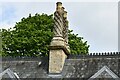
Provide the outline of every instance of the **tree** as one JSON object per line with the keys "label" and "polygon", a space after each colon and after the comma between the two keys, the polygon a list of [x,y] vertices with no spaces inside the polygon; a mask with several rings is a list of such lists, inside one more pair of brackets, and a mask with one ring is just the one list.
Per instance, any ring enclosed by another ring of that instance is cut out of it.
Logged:
{"label": "tree", "polygon": [[83,37],[78,37],[78,34],[71,33],[73,32],[73,30],[69,30],[69,35],[68,33],[69,38],[68,36],[69,41],[68,42],[70,46],[71,54],[88,54],[89,50],[89,45],[87,45],[87,41],[83,42]]}
{"label": "tree", "polygon": [[[4,56],[44,56],[48,55],[49,50],[49,46],[51,41],[53,37],[53,26],[54,24],[53,15],[41,14],[35,14],[35,16],[31,16],[29,13],[29,16],[26,18],[22,18],[20,22],[16,23],[15,27],[12,29],[7,29],[9,30],[2,29],[2,44]],[[87,45],[87,42],[83,42],[82,39],[83,39],[82,37],[78,37],[78,35],[73,34],[71,29],[71,31],[69,31],[69,42],[72,55],[73,54],[87,54],[89,49],[89,45]]]}
{"label": "tree", "polygon": [[[2,33],[0,28],[0,53],[3,53],[2,52]],[[1,54],[0,55],[1,57]]]}

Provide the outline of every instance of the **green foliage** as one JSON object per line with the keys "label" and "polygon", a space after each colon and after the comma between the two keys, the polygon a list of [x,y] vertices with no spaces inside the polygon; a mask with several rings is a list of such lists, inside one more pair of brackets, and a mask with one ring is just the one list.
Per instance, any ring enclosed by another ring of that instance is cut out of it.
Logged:
{"label": "green foliage", "polygon": [[0,28],[0,55],[1,57],[2,49],[2,33]]}
{"label": "green foliage", "polygon": [[[49,46],[52,38],[53,38],[53,31],[52,33],[54,23],[53,16],[54,15],[40,14],[35,14],[35,16],[28,15],[30,16],[26,18],[22,18],[20,22],[16,23],[15,27],[12,29],[7,29],[9,30],[3,29],[2,30],[2,41],[3,53],[5,53],[1,55],[6,56],[44,56],[48,55],[49,50]],[[73,54],[79,54],[84,53],[84,54],[88,53],[88,51],[89,45],[88,47],[87,42],[83,42],[81,37],[76,36],[78,35],[72,34],[72,31],[69,31],[69,42],[72,55]]]}
{"label": "green foliage", "polygon": [[68,42],[70,46],[71,54],[88,54],[89,50],[89,45],[87,45],[87,41],[83,42],[83,39],[82,41],[83,37],[78,37],[78,34],[71,33],[73,32],[73,30],[69,30],[69,35],[68,33],[69,39],[68,37],[69,41],[70,42]]}

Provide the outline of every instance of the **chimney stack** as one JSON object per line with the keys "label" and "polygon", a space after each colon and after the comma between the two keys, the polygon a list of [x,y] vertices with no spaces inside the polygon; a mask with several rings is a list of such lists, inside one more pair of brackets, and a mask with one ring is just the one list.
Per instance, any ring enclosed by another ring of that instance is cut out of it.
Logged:
{"label": "chimney stack", "polygon": [[[67,47],[66,44],[64,36],[65,33],[63,33],[64,31],[62,30],[67,29],[64,27],[66,27],[64,22],[67,17],[67,12],[63,10],[66,8],[63,7],[61,2],[57,2],[56,4],[57,4],[55,13],[54,14],[54,26],[53,30],[54,36],[52,40],[50,45],[49,60],[49,72],[50,74],[54,73],[53,74],[57,73],[61,73],[65,62],[66,57],[67,59],[67,54],[71,53],[70,52],[68,49],[68,45]],[[66,34],[68,34],[67,31]]]}

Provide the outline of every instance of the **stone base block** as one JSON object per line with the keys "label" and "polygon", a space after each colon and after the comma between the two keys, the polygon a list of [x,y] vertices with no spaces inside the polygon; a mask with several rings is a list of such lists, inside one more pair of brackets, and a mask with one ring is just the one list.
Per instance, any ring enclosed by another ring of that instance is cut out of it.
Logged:
{"label": "stone base block", "polygon": [[66,57],[67,57],[65,53],[62,49],[57,49],[59,50],[50,50],[49,57],[49,73],[61,73],[63,68]]}

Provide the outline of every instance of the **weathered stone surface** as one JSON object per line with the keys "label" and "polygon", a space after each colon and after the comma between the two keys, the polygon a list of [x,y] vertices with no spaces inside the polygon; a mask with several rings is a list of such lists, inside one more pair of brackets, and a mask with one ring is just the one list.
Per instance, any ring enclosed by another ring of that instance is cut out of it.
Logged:
{"label": "weathered stone surface", "polygon": [[[86,80],[96,73],[99,70],[104,66],[106,65],[108,67],[117,75],[118,75],[119,78],[120,76],[120,57],[118,56],[114,56],[114,54],[111,58],[111,56],[97,56],[93,57],[95,56],[91,56],[87,57],[89,56],[80,57],[75,59],[76,58],[69,58],[65,60],[65,63],[63,68],[62,73],[58,74],[61,75],[61,78],[86,78]],[[17,73],[20,78],[49,78],[52,77],[48,75],[50,75],[48,72],[48,58],[23,58],[25,59],[21,58],[3,58],[2,61],[2,69],[4,70],[8,68],[9,68],[15,72]],[[41,65],[39,65],[39,62],[41,62]],[[58,77],[60,76],[56,76],[56,78]],[[53,76],[54,78],[54,73]]]}
{"label": "weathered stone surface", "polygon": [[56,8],[57,6],[56,10],[54,14],[54,26],[53,30],[54,36],[61,36],[62,38],[63,26],[64,28],[63,21],[63,17],[62,4],[61,2],[57,2],[57,4]]}
{"label": "weathered stone surface", "polygon": [[[3,66],[2,67],[3,71],[8,68],[10,68],[12,71],[17,73],[20,78],[46,78],[46,76],[48,72],[48,58],[47,57],[45,58],[40,58],[42,59],[38,58],[6,58],[2,59],[2,62]],[[41,62],[41,65],[39,65],[39,62]]]}
{"label": "weathered stone surface", "polygon": [[97,57],[96,58],[88,57],[90,58],[75,59],[70,59],[66,60],[65,66],[69,66],[67,70],[65,71],[67,71],[65,77],[71,77],[75,78],[73,77],[82,78],[89,78],[104,66],[108,66],[113,72],[119,76],[120,76],[119,70],[120,66],[119,68],[119,62],[120,58],[116,57],[118,58],[109,58],[105,57],[101,58]]}
{"label": "weathered stone surface", "polygon": [[52,73],[61,73],[64,65],[65,60],[67,56],[66,55],[62,49],[58,49],[60,50],[50,50],[50,53],[49,60],[50,58],[49,63],[49,72]]}
{"label": "weathered stone surface", "polygon": [[63,38],[59,36],[55,37],[54,36],[51,42],[50,47],[51,48],[53,46],[57,46],[55,47],[60,46],[65,46],[65,43]]}
{"label": "weathered stone surface", "polygon": [[63,28],[63,38],[64,38],[66,43],[68,44],[68,25],[69,27],[67,17],[67,11],[64,11],[63,18],[64,25],[63,23],[64,27]]}
{"label": "weathered stone surface", "polygon": [[67,58],[66,54],[68,54],[68,51],[65,45],[64,39],[61,37],[54,37],[50,45],[49,59],[49,73],[61,73],[64,65],[65,59]]}
{"label": "weathered stone surface", "polygon": [[54,37],[51,42],[50,46],[50,50],[60,49],[64,50],[65,55],[66,54],[69,54],[70,52],[69,46],[67,45],[66,44],[66,43],[62,37],[58,36],[56,37]]}
{"label": "weathered stone surface", "polygon": [[54,14],[54,26],[53,30],[54,36],[52,40],[50,45],[49,60],[49,73],[61,73],[64,65],[65,59],[67,58],[66,54],[69,54],[70,51],[68,43],[68,25],[66,25],[67,21],[66,18],[67,20],[67,14],[64,10],[64,7],[62,7],[62,3],[61,2],[57,2],[57,6],[56,10]]}

